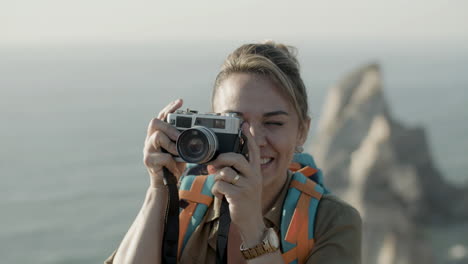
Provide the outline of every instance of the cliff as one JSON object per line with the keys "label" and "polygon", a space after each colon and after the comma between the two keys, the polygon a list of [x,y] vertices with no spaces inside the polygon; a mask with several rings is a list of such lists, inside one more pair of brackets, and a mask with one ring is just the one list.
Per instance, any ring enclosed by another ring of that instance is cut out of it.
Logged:
{"label": "cliff", "polygon": [[312,152],[325,173],[326,184],[332,191],[353,205],[360,211],[363,218],[363,263],[435,263],[433,256],[433,244],[427,236],[425,231],[432,226],[436,226],[467,222],[468,218],[468,188],[453,186],[445,181],[441,173],[434,165],[424,128],[407,126],[392,117],[389,105],[384,95],[381,72],[377,64],[371,64],[357,70],[346,77],[330,90],[322,111],[322,115],[318,125],[318,133],[313,142]]}

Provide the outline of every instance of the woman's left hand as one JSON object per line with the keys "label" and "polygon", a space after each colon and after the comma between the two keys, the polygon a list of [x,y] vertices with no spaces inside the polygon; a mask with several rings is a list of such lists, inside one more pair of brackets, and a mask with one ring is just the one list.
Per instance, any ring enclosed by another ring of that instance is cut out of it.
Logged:
{"label": "woman's left hand", "polygon": [[[245,121],[242,127],[243,133],[247,139],[248,153],[249,161],[242,154],[234,153],[225,153],[221,154],[213,161],[208,164],[208,170],[211,174],[216,173],[215,182],[212,188],[212,193],[218,198],[226,197],[229,205],[231,220],[237,227],[244,243],[248,247],[254,246],[260,242],[265,228],[262,210],[262,191],[263,179],[261,171],[261,166],[260,151],[250,131],[250,126]],[[235,178],[239,175],[237,182]]]}

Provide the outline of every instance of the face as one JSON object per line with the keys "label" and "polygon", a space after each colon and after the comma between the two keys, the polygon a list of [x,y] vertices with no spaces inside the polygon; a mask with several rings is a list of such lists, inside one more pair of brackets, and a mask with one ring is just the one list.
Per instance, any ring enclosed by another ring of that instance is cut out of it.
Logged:
{"label": "face", "polygon": [[231,75],[220,84],[213,101],[213,107],[215,112],[238,112],[250,125],[250,130],[260,150],[262,163],[261,166],[264,187],[282,185],[286,179],[286,173],[293,156],[294,152],[296,146],[300,146],[304,143],[307,132],[299,129],[299,122],[297,114],[292,106],[280,93],[275,83],[265,77],[253,74],[243,73],[236,73]]}

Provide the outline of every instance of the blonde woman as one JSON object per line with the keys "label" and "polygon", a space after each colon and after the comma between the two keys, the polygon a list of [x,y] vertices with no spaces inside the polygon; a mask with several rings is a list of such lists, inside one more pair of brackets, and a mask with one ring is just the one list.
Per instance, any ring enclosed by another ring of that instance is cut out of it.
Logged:
{"label": "blonde woman", "polygon": [[[203,168],[215,178],[210,188],[213,199],[200,221],[185,241],[178,257],[178,263],[216,263],[216,237],[218,228],[220,200],[224,197],[228,200],[231,219],[227,255],[227,263],[341,263],[360,263],[361,251],[361,220],[358,212],[352,207],[326,191],[316,169],[302,169],[302,174],[293,171],[290,166],[306,140],[310,125],[306,89],[299,73],[299,66],[291,47],[269,42],[259,44],[247,44],[240,47],[227,57],[215,81],[212,97],[212,111],[219,113],[235,112],[243,118],[242,132],[247,137],[248,157],[238,153],[223,153]],[[175,142],[179,135],[179,131],[164,121],[168,114],[180,108],[183,103],[180,98],[166,106],[149,124],[144,149],[144,163],[148,169],[150,184],[141,210],[118,248],[105,263],[161,263],[165,213],[168,201],[168,194],[163,182],[163,166],[179,178],[186,168],[185,163],[176,162],[171,154],[177,155]],[[304,180],[305,171],[315,174],[315,182],[308,178]],[[306,208],[302,205],[306,201]]]}

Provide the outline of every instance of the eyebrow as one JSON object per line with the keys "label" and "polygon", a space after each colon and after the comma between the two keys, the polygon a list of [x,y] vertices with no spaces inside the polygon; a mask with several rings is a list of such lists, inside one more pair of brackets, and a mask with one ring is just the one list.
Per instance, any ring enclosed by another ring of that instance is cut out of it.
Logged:
{"label": "eyebrow", "polygon": [[[280,115],[284,115],[289,116],[289,114],[287,112],[280,110],[276,111],[275,111],[264,113],[263,115],[264,117],[268,117]],[[243,113],[241,112],[229,110],[225,110],[224,113],[235,113],[241,116],[243,116]]]}

